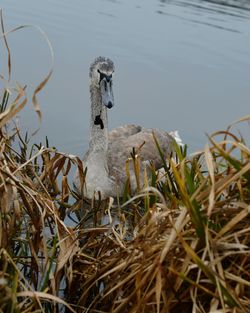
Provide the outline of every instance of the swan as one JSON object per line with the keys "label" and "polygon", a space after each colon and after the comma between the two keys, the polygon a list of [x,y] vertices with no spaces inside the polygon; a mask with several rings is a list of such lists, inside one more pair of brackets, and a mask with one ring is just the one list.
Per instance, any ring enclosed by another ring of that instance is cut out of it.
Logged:
{"label": "swan", "polygon": [[[173,147],[173,140],[179,140],[178,134],[174,133],[168,133],[164,131],[156,129],[147,129],[137,125],[125,125],[108,132],[108,123],[107,110],[112,108],[114,105],[113,86],[114,64],[109,58],[97,57],[91,65],[89,73],[90,81],[90,96],[91,104],[90,133],[89,148],[83,159],[83,167],[87,169],[85,180],[85,190],[81,190],[79,176],[77,173],[74,183],[75,188],[87,198],[91,199],[100,193],[102,198],[115,197],[123,192],[127,178],[125,167],[126,161],[131,155],[133,148],[140,149],[140,157],[143,164],[147,164],[147,162],[152,161],[157,169],[163,165],[153,138],[153,131],[165,156],[170,155]],[[137,185],[135,176],[131,170],[130,181],[132,191],[135,191]],[[143,180],[143,169],[141,169],[142,182]]]}

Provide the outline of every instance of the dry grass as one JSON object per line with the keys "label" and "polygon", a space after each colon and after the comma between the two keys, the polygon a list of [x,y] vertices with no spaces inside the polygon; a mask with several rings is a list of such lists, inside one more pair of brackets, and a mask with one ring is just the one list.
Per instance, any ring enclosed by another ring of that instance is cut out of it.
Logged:
{"label": "dry grass", "polygon": [[[228,131],[223,132],[224,140],[216,143],[216,138],[221,132],[210,137],[211,146],[206,145],[204,151],[188,160],[178,151],[180,162],[177,164],[171,159],[165,183],[155,180],[155,186],[142,191],[140,195],[131,199],[126,203],[116,208],[116,222],[102,227],[81,230],[81,248],[73,260],[74,278],[67,292],[71,301],[80,306],[79,312],[84,309],[96,312],[249,312],[250,308],[250,266],[249,241],[250,230],[249,226],[250,200],[250,152],[242,140]],[[120,215],[120,223],[117,222],[117,211]],[[107,215],[112,215],[112,210],[107,209]],[[155,172],[152,168],[152,176],[157,177]]]}
{"label": "dry grass", "polygon": [[[129,193],[129,182],[123,198],[115,204],[112,199],[105,201],[86,201],[73,192],[68,183],[68,174],[73,168],[78,167],[84,185],[84,173],[80,159],[58,152],[46,145],[30,145],[28,138],[23,138],[19,129],[12,127],[11,121],[27,102],[24,87],[19,86],[14,90],[2,90],[0,106],[0,312],[141,312],[208,312],[212,313],[229,312],[250,312],[250,218],[250,150],[242,138],[235,135],[230,126],[226,131],[213,133],[203,151],[187,158],[187,151],[176,147],[176,157],[167,160],[162,156],[165,177],[160,179],[152,164],[150,178],[145,172],[145,189],[139,187],[140,192],[133,198]],[[140,156],[132,153],[131,160],[137,173],[140,166]],[[50,76],[51,71],[35,91],[35,95],[43,88]],[[9,77],[11,72],[11,59],[6,37],[3,37],[8,51]],[[75,214],[81,219],[69,225],[69,218]],[[238,122],[243,123],[250,120],[249,116]],[[36,97],[35,110],[40,111]]]}

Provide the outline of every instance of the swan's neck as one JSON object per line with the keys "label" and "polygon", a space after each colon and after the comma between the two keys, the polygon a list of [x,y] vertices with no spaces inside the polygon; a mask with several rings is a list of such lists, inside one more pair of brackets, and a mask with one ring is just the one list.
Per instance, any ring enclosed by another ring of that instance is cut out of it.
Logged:
{"label": "swan's neck", "polygon": [[100,89],[94,85],[90,85],[91,105],[91,109],[90,132],[90,136],[89,151],[96,153],[103,153],[105,157],[107,156],[108,144],[108,129],[107,110],[106,106],[103,105],[102,102]]}
{"label": "swan's neck", "polygon": [[86,194],[88,198],[92,198],[96,191],[100,191],[102,198],[107,198],[115,189],[111,180],[109,177],[108,168],[108,132],[107,109],[102,103],[101,94],[99,89],[95,86],[90,86],[91,100],[91,112],[90,129],[90,133],[89,150],[85,159],[85,165],[87,168],[87,174],[85,178],[85,181],[87,189]]}

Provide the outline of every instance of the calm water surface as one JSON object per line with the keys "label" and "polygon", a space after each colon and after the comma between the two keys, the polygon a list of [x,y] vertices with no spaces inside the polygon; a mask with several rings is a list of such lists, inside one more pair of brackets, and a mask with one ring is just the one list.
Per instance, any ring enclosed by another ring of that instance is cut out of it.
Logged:
{"label": "calm water surface", "polygon": [[[250,1],[196,1],[118,0],[95,0],[87,1],[45,0],[41,1],[27,0],[1,0],[4,15],[6,30],[21,24],[31,24],[40,26],[45,30],[53,46],[55,54],[55,61],[53,77],[39,96],[43,115],[41,128],[34,141],[42,140],[47,134],[51,144],[66,152],[82,155],[88,143],[89,109],[88,70],[90,64],[95,57],[101,55],[110,57],[116,63],[116,70],[114,86],[115,106],[109,113],[109,124],[111,128],[124,124],[133,123],[170,130],[178,129],[191,151],[203,147],[207,140],[205,134],[224,128],[231,122],[249,113],[250,85]],[[23,84],[27,84],[30,91],[48,71],[51,63],[49,50],[40,34],[31,28],[8,35],[13,65],[12,82],[18,81]],[[38,120],[30,105],[21,116],[20,124],[26,129],[33,131],[39,126]],[[1,47],[1,65],[6,59],[6,54]],[[242,131],[249,132],[249,127]]]}

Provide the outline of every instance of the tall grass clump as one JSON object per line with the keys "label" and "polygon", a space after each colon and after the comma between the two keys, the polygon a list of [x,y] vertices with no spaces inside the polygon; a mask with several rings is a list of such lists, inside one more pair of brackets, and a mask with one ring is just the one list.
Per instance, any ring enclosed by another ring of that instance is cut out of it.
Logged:
{"label": "tall grass clump", "polygon": [[[7,132],[6,124],[4,123],[0,131],[0,246],[0,312],[51,312],[55,309],[57,304],[70,307],[63,300],[60,293],[60,286],[62,282],[64,267],[69,261],[72,252],[77,250],[73,231],[62,222],[65,216],[65,205],[68,198],[67,175],[71,160],[47,147],[39,145],[28,146],[27,138],[22,138],[18,128]],[[6,105],[6,101],[10,96],[9,90],[5,90],[2,97],[0,120],[1,124],[20,104],[22,95],[18,94],[16,99]],[[12,146],[13,141],[19,144],[19,151]],[[62,177],[61,184],[58,183],[57,178],[61,172]]]}
{"label": "tall grass clump", "polygon": [[[11,74],[11,51],[7,41],[7,35],[28,26],[21,26],[9,31],[5,31],[1,14],[2,33],[1,37],[7,50],[8,74],[1,73],[1,84],[4,85],[1,90],[0,99],[0,312],[54,312],[60,308],[67,307],[70,311],[75,312],[63,299],[61,289],[65,281],[65,267],[67,267],[67,274],[70,278],[70,264],[71,255],[77,251],[76,237],[74,231],[63,223],[69,197],[69,190],[67,176],[70,170],[72,160],[66,156],[57,152],[46,144],[31,144],[28,135],[23,135],[23,131],[16,126],[12,119],[27,105],[26,86],[17,84],[12,87]],[[37,97],[38,93],[44,88],[52,73],[52,69],[48,74],[34,90],[32,98],[32,102],[36,111],[41,119],[41,112]]]}
{"label": "tall grass clump", "polygon": [[[186,149],[176,145],[174,154],[166,160],[160,148],[156,137],[152,134],[162,160],[162,170],[157,172],[151,163],[149,172],[145,170],[143,183],[139,174],[142,164],[139,153],[131,150],[131,157],[124,166],[128,173],[127,187],[121,199],[93,200],[85,199],[72,190],[69,183],[70,171],[77,167],[80,173],[80,182],[84,185],[85,168],[79,158],[61,153],[50,147],[47,140],[44,144],[31,144],[30,138],[14,124],[13,119],[27,104],[26,87],[19,84],[12,88],[2,87],[0,102],[0,312],[139,312],[246,313],[250,312],[250,218],[250,147],[234,130],[234,124],[226,130],[217,132],[210,136],[204,150],[189,156]],[[1,72],[1,81],[10,82],[11,66],[11,55],[2,21],[2,36],[7,52],[8,71],[7,78]],[[52,72],[35,89],[32,99],[36,112],[41,116],[37,95],[46,84]],[[137,177],[137,195],[130,194],[129,172],[130,162]],[[248,115],[235,124],[246,123],[250,119]],[[69,227],[69,217],[74,220]]]}
{"label": "tall grass clump", "polygon": [[[151,181],[145,176],[147,188],[115,209],[121,216],[118,224],[112,216],[111,204],[107,209],[110,222],[106,227],[85,229],[81,235],[82,245],[73,262],[73,281],[78,283],[70,284],[68,293],[72,301],[77,303],[78,312],[89,310],[95,312],[244,312],[250,312],[250,266],[250,229],[249,225],[250,201],[250,151],[243,139],[234,135],[230,127],[225,131],[217,132],[208,138],[210,143],[205,146],[204,151],[188,157],[185,151],[176,146],[177,162],[175,157],[167,161],[163,159],[164,175],[160,176],[151,166]],[[239,121],[249,120],[249,116]]]}

